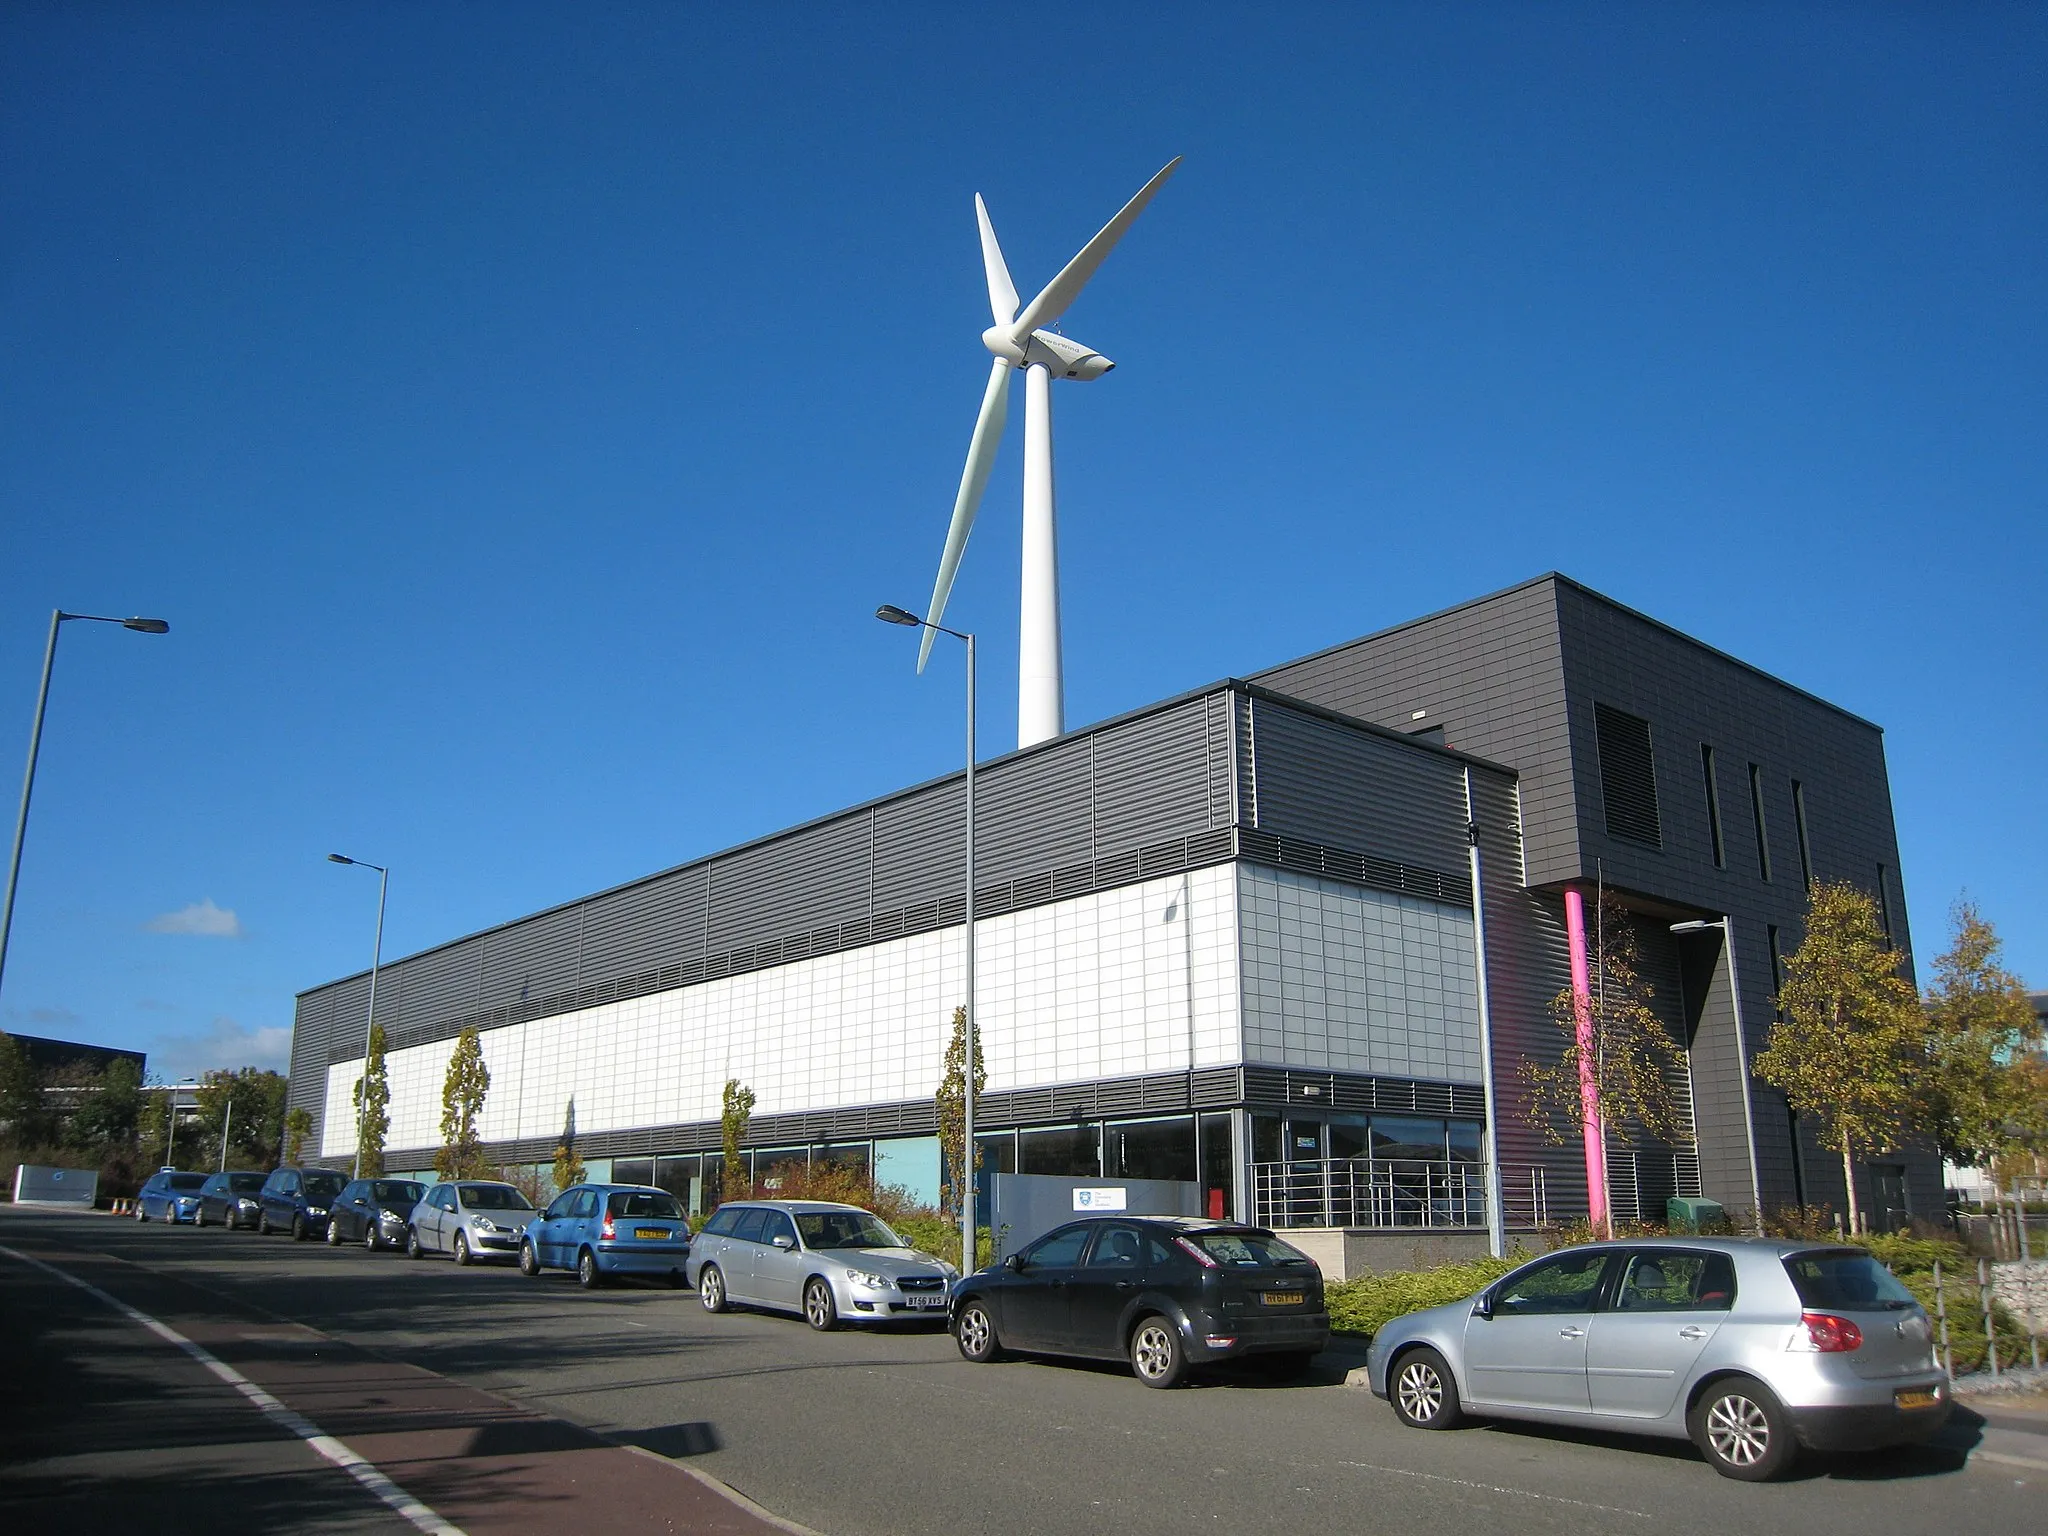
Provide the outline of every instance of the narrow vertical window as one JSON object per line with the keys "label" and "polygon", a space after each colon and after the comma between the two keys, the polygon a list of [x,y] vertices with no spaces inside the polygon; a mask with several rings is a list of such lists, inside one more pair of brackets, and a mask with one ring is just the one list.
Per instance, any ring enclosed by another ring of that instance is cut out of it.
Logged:
{"label": "narrow vertical window", "polygon": [[1780,997],[1784,982],[1784,968],[1778,926],[1767,924],[1767,937],[1771,966],[1771,997],[1774,1013],[1779,1018],[1783,1017]]}
{"label": "narrow vertical window", "polygon": [[1881,927],[1888,942],[1892,937],[1892,927],[1885,865],[1879,864],[1876,869],[1876,891]]}
{"label": "narrow vertical window", "polygon": [[1702,743],[1701,752],[1707,814],[1713,860],[1717,868],[1725,868],[1725,849],[1718,803],[1718,790],[1712,746]]}
{"label": "narrow vertical window", "polygon": [[1813,883],[1813,871],[1802,783],[1795,779],[1792,783],[1792,797],[1795,816],[1795,823],[1803,884],[1809,891]]}
{"label": "narrow vertical window", "polygon": [[1762,772],[1760,766],[1752,762],[1749,766],[1749,778],[1756,837],[1759,876],[1768,883],[1772,877],[1762,783]]}

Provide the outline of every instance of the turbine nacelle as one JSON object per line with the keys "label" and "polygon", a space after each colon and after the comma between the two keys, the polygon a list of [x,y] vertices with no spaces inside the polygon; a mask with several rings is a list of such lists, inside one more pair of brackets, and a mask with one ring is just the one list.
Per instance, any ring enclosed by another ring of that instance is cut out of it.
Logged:
{"label": "turbine nacelle", "polygon": [[1030,332],[1020,344],[1010,327],[992,326],[983,333],[982,340],[990,353],[1016,368],[1044,365],[1053,377],[1085,381],[1101,377],[1116,366],[1114,362],[1082,344],[1061,335],[1041,329]]}

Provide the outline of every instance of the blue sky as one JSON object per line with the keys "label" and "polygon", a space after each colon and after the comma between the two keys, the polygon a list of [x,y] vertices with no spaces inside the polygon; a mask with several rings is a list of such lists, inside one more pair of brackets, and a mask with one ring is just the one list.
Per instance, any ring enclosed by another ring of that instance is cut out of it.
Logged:
{"label": "blue sky", "polygon": [[[143,1046],[163,1071],[281,1058],[296,990],[368,964],[375,877],[324,863],[331,848],[394,867],[386,953],[403,954],[949,770],[958,752],[958,660],[913,676],[914,639],[868,618],[877,601],[925,602],[988,359],[971,194],[985,193],[1021,288],[1032,292],[1170,155],[1187,163],[1068,316],[1068,329],[1123,365],[1106,381],[1055,392],[1070,723],[1261,667],[1555,568],[1884,724],[1919,952],[1932,956],[1958,893],[1975,897],[2034,986],[2048,986],[2048,611],[2042,505],[2048,302],[2048,20],[2036,6],[1632,5],[1048,6],[997,22],[950,7],[16,4],[0,24],[0,769],[20,762],[49,609],[165,615],[169,637],[66,627],[0,1016],[7,1029]],[[984,633],[984,742],[1014,741],[1018,442],[1011,433],[950,614]]]}

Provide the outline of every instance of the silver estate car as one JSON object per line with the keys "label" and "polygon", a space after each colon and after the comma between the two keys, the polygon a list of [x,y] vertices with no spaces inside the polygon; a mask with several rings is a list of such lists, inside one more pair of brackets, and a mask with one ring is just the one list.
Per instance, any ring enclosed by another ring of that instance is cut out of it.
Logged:
{"label": "silver estate car", "polygon": [[1905,1287],[1864,1249],[1808,1242],[1758,1239],[1676,1238],[1595,1244],[1565,1249],[1524,1265],[1469,1299],[1396,1318],[1374,1337],[1368,1360],[1370,1386],[1411,1427],[1446,1430],[1469,1414],[1690,1439],[1722,1475],[1757,1482],[1784,1472],[1801,1450],[1858,1450],[1919,1441],[1938,1433],[1952,1410],[1947,1379],[1936,1363],[1929,1319]]}
{"label": "silver estate car", "polygon": [[741,1201],[722,1205],[692,1241],[688,1273],[706,1311],[719,1314],[733,1302],[797,1312],[815,1329],[826,1332],[842,1323],[870,1323],[920,1317],[945,1322],[954,1266],[912,1249],[875,1214],[853,1205],[800,1201]]}

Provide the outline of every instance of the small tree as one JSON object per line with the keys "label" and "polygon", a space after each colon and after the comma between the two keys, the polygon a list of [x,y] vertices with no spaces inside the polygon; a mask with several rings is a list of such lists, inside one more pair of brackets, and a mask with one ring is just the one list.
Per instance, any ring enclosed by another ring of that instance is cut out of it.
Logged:
{"label": "small tree", "polygon": [[575,1102],[573,1096],[568,1101],[562,1135],[555,1153],[552,1171],[553,1184],[556,1191],[566,1190],[583,1182],[586,1176],[584,1163],[575,1146],[576,1132]]}
{"label": "small tree", "polygon": [[[967,1064],[966,1033],[967,1015],[963,1005],[954,1011],[951,1033],[944,1057],[941,1083],[935,1095],[939,1137],[945,1180],[944,1209],[950,1213],[961,1211],[968,1177],[965,1143]],[[978,1100],[987,1078],[978,1034],[973,1056],[973,1090]],[[979,1147],[974,1154],[974,1166],[979,1168]]]}
{"label": "small tree", "polygon": [[462,1029],[450,1058],[444,1079],[441,1131],[442,1145],[435,1157],[435,1168],[442,1178],[488,1178],[493,1170],[485,1155],[477,1125],[490,1085],[490,1073],[483,1055],[478,1028],[473,1024]]}
{"label": "small tree", "polygon": [[66,1128],[66,1139],[73,1147],[104,1159],[126,1158],[134,1155],[142,1106],[142,1069],[129,1057],[113,1059],[92,1081],[93,1092],[84,1096]]}
{"label": "small tree", "polygon": [[1950,913],[1955,936],[1951,948],[1935,961],[1935,979],[1923,996],[1928,1025],[1926,1048],[1929,1082],[1917,1097],[1920,1123],[1935,1139],[1944,1157],[1960,1165],[1984,1164],[2011,1146],[2016,1122],[2025,1118],[2022,1103],[2027,1075],[2013,1070],[2024,1057],[2036,1021],[2023,983],[1997,963],[2002,940],[1971,903],[1960,900]]}
{"label": "small tree", "polygon": [[384,1171],[384,1152],[389,1130],[389,1086],[385,1029],[381,1022],[374,1022],[369,1026],[364,1076],[357,1081],[359,1177],[368,1178],[381,1177]]}
{"label": "small tree", "polygon": [[43,1145],[53,1139],[54,1125],[43,1091],[43,1074],[37,1069],[24,1048],[10,1036],[0,1032],[0,1122],[4,1122],[15,1145],[24,1148]]}
{"label": "small tree", "polygon": [[288,1082],[282,1074],[246,1066],[238,1070],[218,1069],[205,1072],[196,1094],[197,1110],[196,1132],[201,1140],[202,1162],[218,1159],[224,1134],[228,1142],[229,1167],[263,1168],[272,1165]]}
{"label": "small tree", "polygon": [[743,1199],[752,1194],[751,1181],[742,1170],[741,1149],[747,1137],[751,1115],[757,1101],[754,1091],[734,1079],[725,1083],[722,1098],[721,1127],[722,1135],[721,1200]]}
{"label": "small tree", "polygon": [[[1588,1104],[1586,1085],[1590,1082],[1592,1107],[1608,1138],[1622,1147],[1632,1146],[1639,1131],[1668,1143],[1689,1143],[1693,1138],[1681,1089],[1688,1073],[1682,1047],[1652,1005],[1655,992],[1641,976],[1633,927],[1626,909],[1610,896],[1601,900],[1591,960],[1591,994],[1582,1004],[1569,986],[1552,999],[1548,1013],[1566,1041],[1554,1064],[1526,1058],[1518,1070],[1528,1089],[1526,1116],[1533,1129],[1558,1145],[1582,1135]],[[1589,1027],[1584,1042],[1579,1029],[1582,1005]]]}
{"label": "small tree", "polygon": [[1855,1153],[1889,1144],[1908,1120],[1915,1088],[1925,1077],[1925,1021],[1912,986],[1902,975],[1902,958],[1882,934],[1874,899],[1848,883],[1819,883],[1810,892],[1805,938],[1785,963],[1787,978],[1780,995],[1781,1015],[1752,1066],[1757,1078],[1783,1092],[1794,1110],[1817,1123],[1820,1143],[1841,1154],[1851,1231],[1866,1229],[1855,1184]]}
{"label": "small tree", "polygon": [[281,1144],[281,1166],[295,1166],[302,1162],[306,1143],[313,1129],[312,1116],[304,1107],[297,1107],[288,1111],[284,1117]]}

